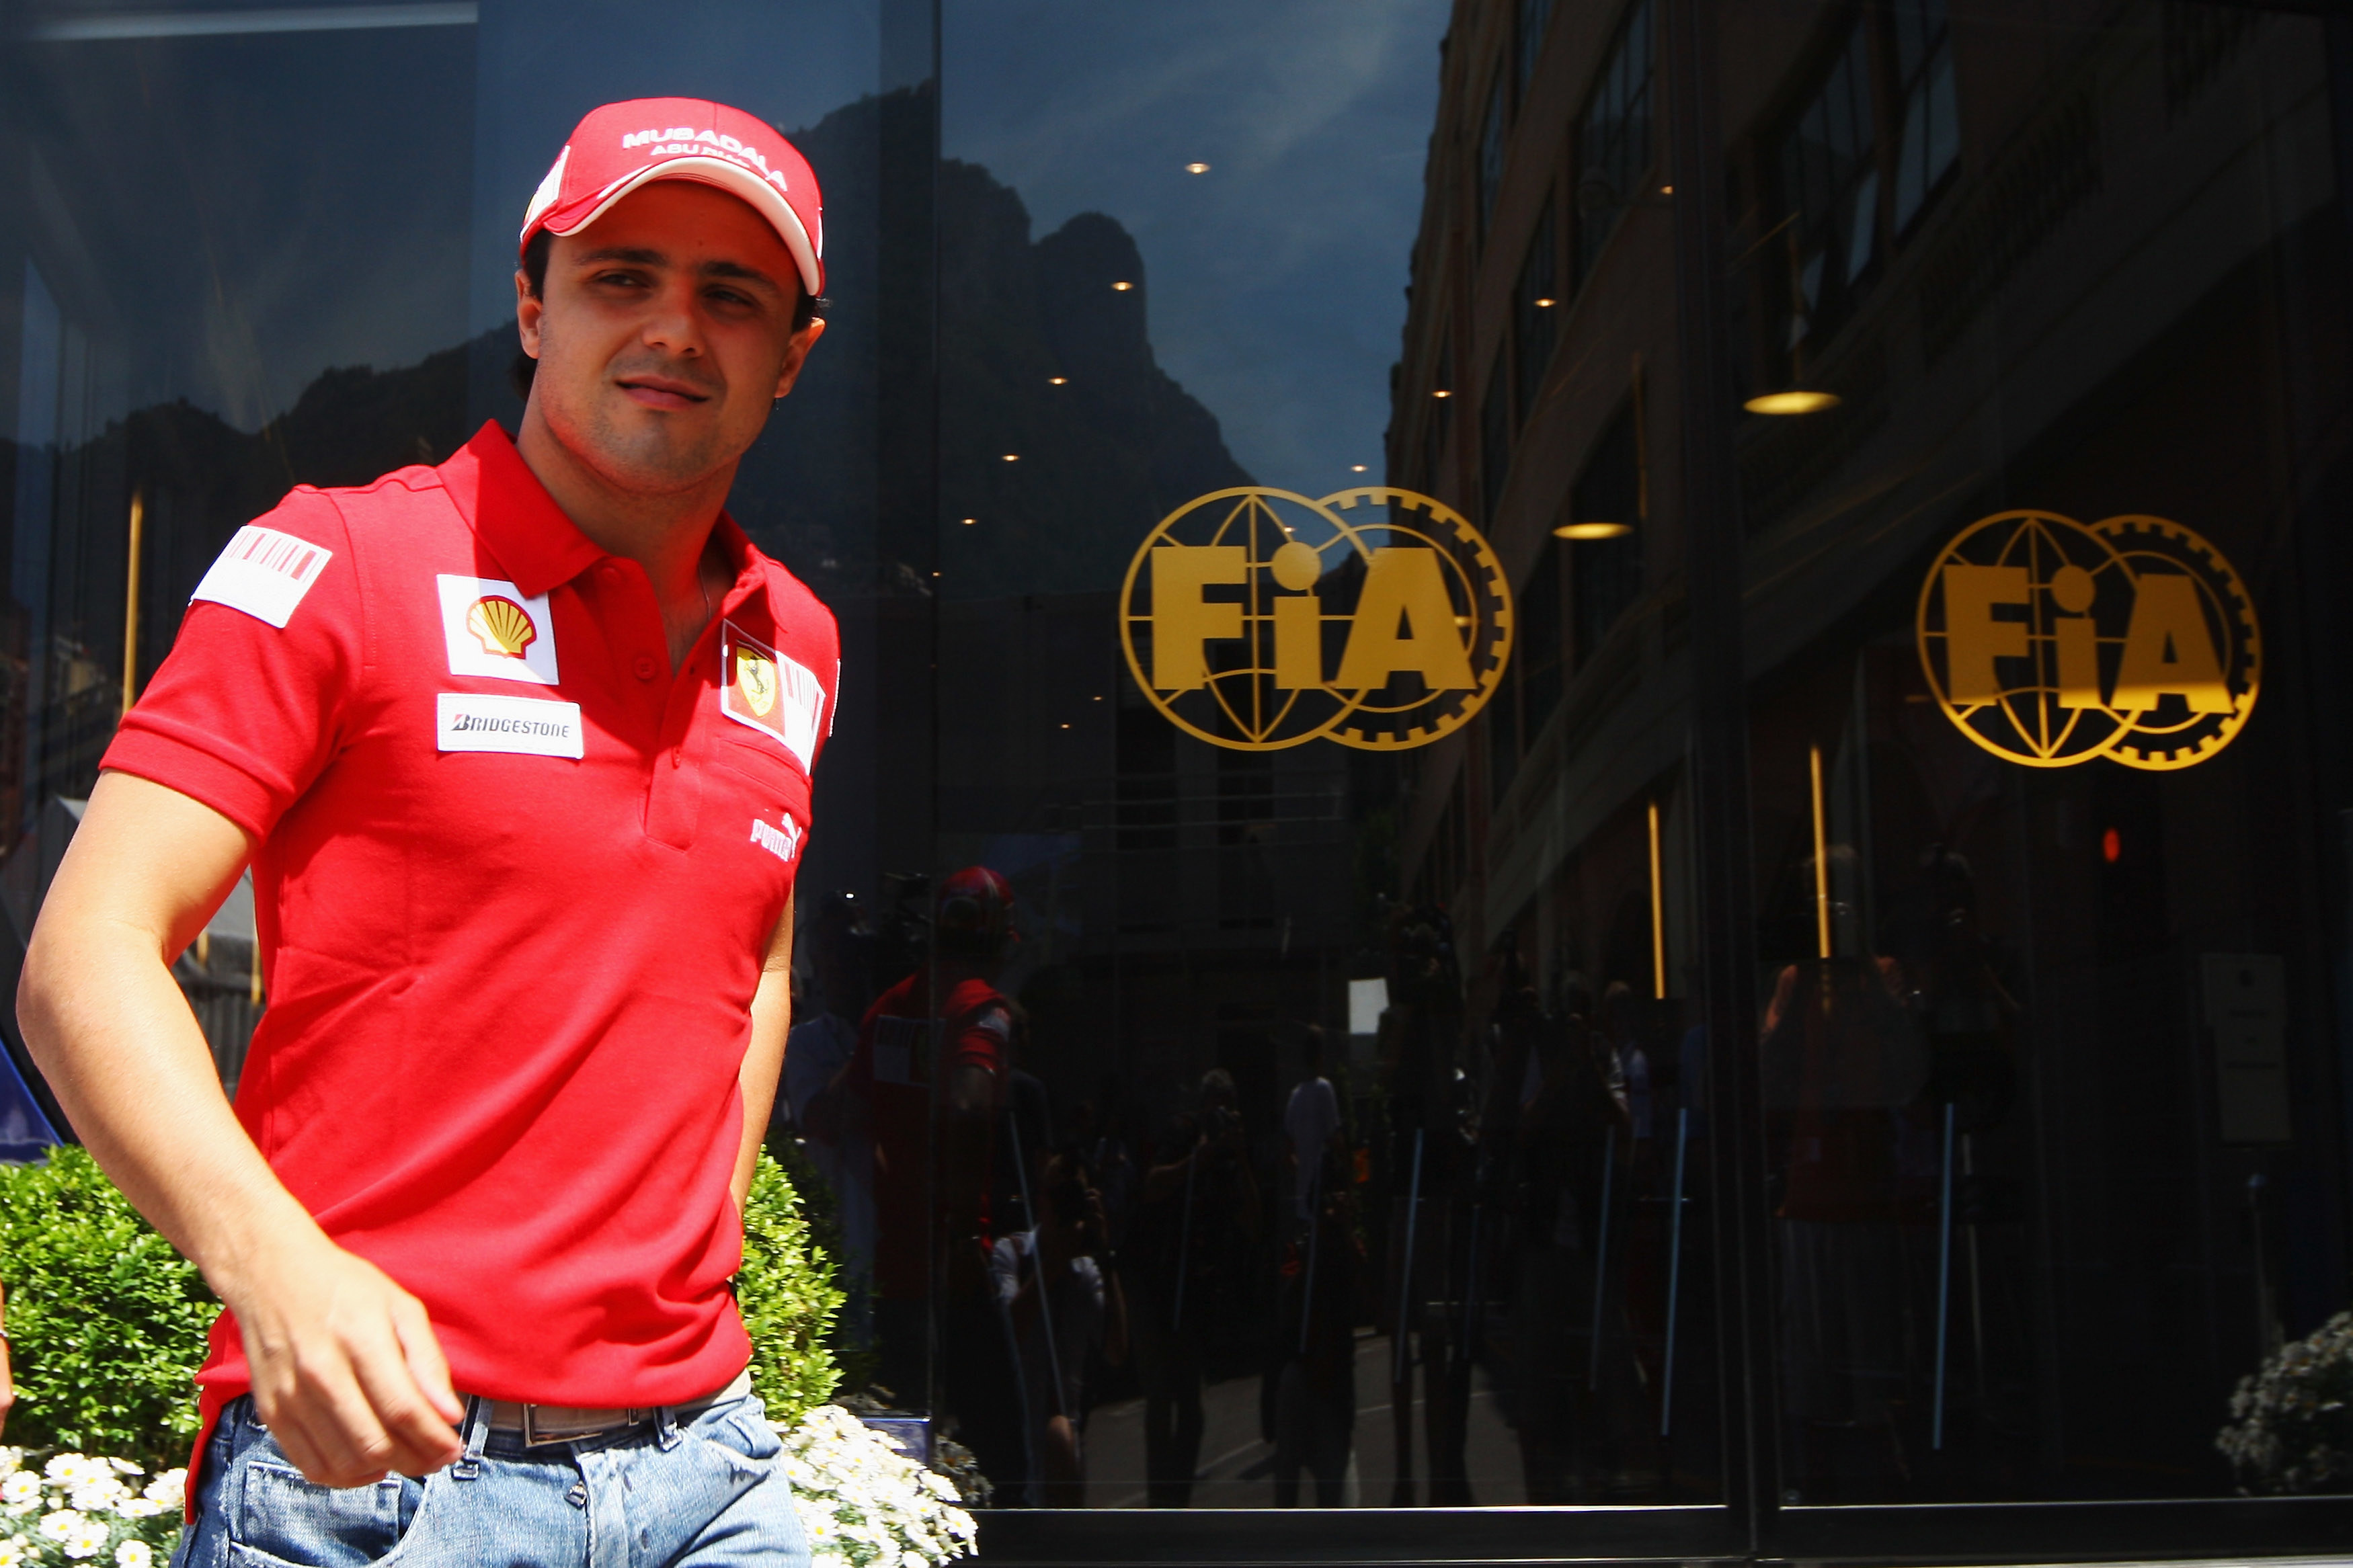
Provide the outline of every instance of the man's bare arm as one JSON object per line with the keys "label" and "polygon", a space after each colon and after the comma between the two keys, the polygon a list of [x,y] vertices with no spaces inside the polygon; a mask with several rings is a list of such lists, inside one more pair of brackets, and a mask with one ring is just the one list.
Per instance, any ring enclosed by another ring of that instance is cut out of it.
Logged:
{"label": "man's bare arm", "polygon": [[27,1045],[89,1150],[134,1205],[194,1262],[237,1316],[251,1370],[257,1410],[298,1468],[313,1481],[343,1487],[438,1468],[459,1451],[450,1425],[462,1415],[423,1306],[372,1265],[335,1246],[269,1170],[224,1098],[205,1038],[168,969],[232,887],[253,847],[243,829],[185,795],[129,774],[102,773],[39,915],[22,973],[16,1007]]}
{"label": "man's bare arm", "polygon": [[752,1031],[745,1056],[738,1075],[744,1114],[743,1136],[732,1186],[739,1214],[746,1202],[782,1071],[791,1024],[790,973],[794,936],[795,900],[790,898],[771,938],[751,1009]]}

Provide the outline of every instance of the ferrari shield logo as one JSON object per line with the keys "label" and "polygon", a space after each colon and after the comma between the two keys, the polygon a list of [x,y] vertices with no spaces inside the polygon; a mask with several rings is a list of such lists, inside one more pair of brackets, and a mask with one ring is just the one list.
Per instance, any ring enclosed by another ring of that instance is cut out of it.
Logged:
{"label": "ferrari shield logo", "polygon": [[725,717],[765,733],[782,746],[807,771],[812,763],[826,726],[827,692],[815,672],[728,620],[722,624],[720,707]]}
{"label": "ferrari shield logo", "polygon": [[776,668],[771,660],[748,647],[739,647],[736,652],[736,682],[745,702],[756,716],[765,718],[774,708],[777,694]]}

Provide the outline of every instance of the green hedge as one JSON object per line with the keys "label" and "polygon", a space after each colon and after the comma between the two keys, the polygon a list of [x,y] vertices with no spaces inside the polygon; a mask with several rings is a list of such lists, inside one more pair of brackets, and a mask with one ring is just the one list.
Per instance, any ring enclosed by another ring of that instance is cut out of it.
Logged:
{"label": "green hedge", "polygon": [[[5,1425],[7,1443],[126,1458],[154,1470],[185,1463],[197,1424],[193,1380],[219,1305],[196,1269],[142,1219],[84,1151],[68,1146],[43,1164],[0,1167],[0,1280],[4,1280],[17,1402]],[[832,1284],[833,1265],[812,1236],[804,1205],[783,1170],[763,1152],[744,1215],[744,1260],[735,1289],[754,1346],[754,1380],[773,1420],[792,1422],[830,1396],[839,1374],[824,1340],[843,1296]]]}
{"label": "green hedge", "polygon": [[807,1410],[830,1399],[840,1374],[826,1340],[845,1295],[834,1284],[834,1264],[815,1237],[807,1206],[784,1169],[764,1150],[761,1153],[744,1214],[744,1261],[736,1283],[738,1304],[754,1345],[753,1379],[771,1421],[796,1424]]}
{"label": "green hedge", "polygon": [[43,1164],[0,1167],[0,1279],[5,1279],[16,1398],[5,1436],[11,1444],[122,1457],[156,1470],[185,1463],[197,1425],[193,1383],[218,1304],[197,1270],[142,1219],[83,1150],[66,1146]]}

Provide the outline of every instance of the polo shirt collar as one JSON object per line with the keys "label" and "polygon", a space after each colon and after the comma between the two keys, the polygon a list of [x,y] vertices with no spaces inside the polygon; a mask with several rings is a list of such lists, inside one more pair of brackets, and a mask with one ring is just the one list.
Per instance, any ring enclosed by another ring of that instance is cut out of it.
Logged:
{"label": "polo shirt collar", "polygon": [[[522,595],[532,598],[570,580],[606,558],[607,552],[583,533],[548,494],[503,429],[494,419],[438,468],[448,492],[463,517]],[[724,601],[727,608],[744,602],[765,580],[749,538],[724,510],[715,521],[714,536],[735,575]]]}
{"label": "polo shirt collar", "polygon": [[498,422],[492,420],[438,469],[453,503],[522,596],[534,597],[575,577],[604,558],[606,552],[584,535],[548,494]]}
{"label": "polo shirt collar", "polygon": [[723,510],[715,521],[712,536],[735,576],[722,603],[723,612],[744,603],[765,584],[765,572],[747,536]]}

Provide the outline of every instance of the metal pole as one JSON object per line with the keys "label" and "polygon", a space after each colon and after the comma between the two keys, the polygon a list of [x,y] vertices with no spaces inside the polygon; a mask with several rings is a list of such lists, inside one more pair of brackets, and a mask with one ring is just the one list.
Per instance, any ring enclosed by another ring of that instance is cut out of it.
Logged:
{"label": "metal pole", "polygon": [[1067,1415],[1059,1362],[1059,1353],[1050,1316],[1050,1288],[1039,1242],[1040,1221],[1033,1200],[1018,1123],[1018,1110],[1008,1103],[1007,1112],[1013,1153],[1025,1215],[1029,1222],[1029,1248],[1037,1291],[1041,1328],[1046,1344],[1056,1414]]}
{"label": "metal pole", "polygon": [[1943,1129],[1944,1140],[1939,1210],[1939,1250],[1932,1427],[1932,1450],[1943,1449],[1951,1260],[1955,1108],[1949,1101],[1944,1109]]}
{"label": "metal pole", "polygon": [[[1965,1237],[1968,1253],[1969,1287],[1973,1338],[1973,1375],[1980,1408],[1987,1399],[1987,1366],[1978,1223],[1973,1220],[1965,1225]],[[1959,1137],[1960,1173],[1965,1178],[1974,1177],[1973,1141],[1969,1134]]]}
{"label": "metal pole", "polygon": [[1833,954],[1830,876],[1821,748],[1818,745],[1810,748],[1810,767],[1815,873],[1815,896],[1819,955],[1827,962]]}
{"label": "metal pole", "polygon": [[135,489],[131,496],[129,518],[124,645],[121,687],[121,712],[126,716],[135,701],[137,684],[139,616],[144,503],[142,494]]}
{"label": "metal pole", "polygon": [[1418,1215],[1419,1188],[1421,1176],[1424,1131],[1417,1128],[1415,1134],[1402,1260],[1400,1295],[1395,1338],[1393,1382],[1401,1384],[1406,1377],[1408,1332],[1407,1318],[1412,1293],[1412,1272]]}
{"label": "metal pole", "polygon": [[1683,1218],[1685,1166],[1688,1131],[1688,1107],[1678,1109],[1676,1148],[1672,1173],[1670,1247],[1670,1273],[1662,1373],[1661,1436],[1671,1436],[1675,1345],[1681,1268],[1681,1235]]}
{"label": "metal pole", "polygon": [[1600,1213],[1596,1250],[1596,1275],[1588,1362],[1588,1391],[1598,1390],[1609,1233],[1614,1184],[1614,1159],[1615,1124],[1606,1130]]}

